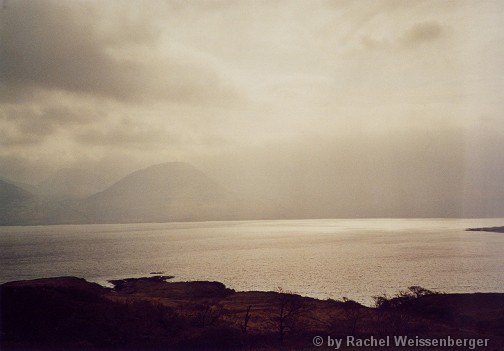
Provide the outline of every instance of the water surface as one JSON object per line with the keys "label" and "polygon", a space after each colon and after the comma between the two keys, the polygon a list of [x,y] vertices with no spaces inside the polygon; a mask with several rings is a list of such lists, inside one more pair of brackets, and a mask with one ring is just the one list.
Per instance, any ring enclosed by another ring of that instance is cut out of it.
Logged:
{"label": "water surface", "polygon": [[448,292],[504,292],[504,233],[466,232],[464,228],[504,225],[504,219],[475,219],[465,220],[443,219],[373,219],[341,220],[329,219],[324,220],[296,220],[96,225],[70,225],[19,227],[0,227],[0,282],[15,280],[68,275],[83,277],[93,281],[105,282],[109,279],[147,275],[154,271],[162,271],[178,280],[217,280],[236,290],[274,290],[278,287],[307,296],[338,299],[344,296],[368,303],[371,296],[383,293],[394,293],[412,284]]}

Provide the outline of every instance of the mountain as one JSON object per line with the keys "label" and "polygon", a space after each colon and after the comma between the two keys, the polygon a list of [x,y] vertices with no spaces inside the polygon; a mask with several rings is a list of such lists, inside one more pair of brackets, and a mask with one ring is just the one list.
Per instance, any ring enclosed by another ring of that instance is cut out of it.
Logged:
{"label": "mountain", "polygon": [[80,223],[122,223],[188,221],[272,218],[271,213],[282,209],[281,205],[276,205],[271,201],[241,197],[223,187],[199,170],[189,164],[178,162],[171,162],[151,166],[131,173],[107,188],[84,198],[83,196],[101,183],[93,180],[101,179],[86,172],[70,169],[60,171],[39,185],[37,193],[32,193],[3,180],[0,184],[0,225],[34,225]]}
{"label": "mountain", "polygon": [[91,220],[97,223],[116,222],[155,222],[228,219],[236,217],[237,200],[234,195],[226,190],[200,171],[189,164],[178,162],[171,162],[156,165],[134,172],[123,178],[108,188],[87,198],[82,202],[81,207]]}
{"label": "mountain", "polygon": [[65,168],[59,170],[37,185],[37,192],[42,196],[54,200],[84,198],[88,196],[104,189],[111,183],[110,180],[101,175],[88,170],[73,168]]}
{"label": "mountain", "polygon": [[0,176],[0,181],[2,181],[11,185],[13,185],[27,192],[34,194],[38,191],[36,186],[29,184],[12,180],[2,176]]}
{"label": "mountain", "polygon": [[15,185],[3,180],[0,180],[0,209],[5,209],[19,205],[23,203],[32,199],[33,195],[29,192]]}
{"label": "mountain", "polygon": [[85,214],[80,213],[69,204],[64,202],[55,201],[51,201],[27,191],[15,185],[0,179],[0,225],[33,225],[50,224],[73,223],[82,223],[87,220]]}

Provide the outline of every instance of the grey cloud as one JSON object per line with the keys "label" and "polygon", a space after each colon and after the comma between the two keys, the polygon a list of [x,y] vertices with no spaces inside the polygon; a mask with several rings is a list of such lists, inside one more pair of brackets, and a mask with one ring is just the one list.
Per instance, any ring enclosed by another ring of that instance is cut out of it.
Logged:
{"label": "grey cloud", "polygon": [[[233,100],[237,94],[215,71],[204,62],[186,62],[173,58],[159,57],[154,52],[159,39],[159,33],[146,17],[143,21],[100,16],[101,4],[51,1],[17,1],[8,3],[1,13],[0,38],[2,44],[0,48],[0,93],[4,100],[13,101],[33,96],[39,90],[62,90],[75,93],[106,97],[126,101],[136,101],[150,99],[162,99],[174,101],[192,101],[207,102],[213,100]],[[112,51],[125,48],[133,50],[137,57],[144,50],[151,59],[134,59],[134,55],[115,56]]]}
{"label": "grey cloud", "polygon": [[235,1],[229,0],[214,0],[196,1],[176,0],[172,0],[167,2],[170,10],[174,10],[178,11],[185,10],[191,10],[191,11],[195,9],[207,11],[214,11],[223,9],[229,7],[235,6],[241,2],[236,0]]}
{"label": "grey cloud", "polygon": [[173,135],[162,128],[139,122],[133,120],[128,118],[124,118],[119,122],[110,127],[91,127],[79,132],[75,136],[76,141],[84,144],[108,146],[119,145],[117,146],[140,145],[144,147],[150,145],[166,144],[168,145],[177,143],[181,140],[177,136]]}
{"label": "grey cloud", "polygon": [[0,127],[0,146],[7,147],[13,147],[25,145],[31,145],[36,144],[42,141],[44,137],[37,135],[22,133],[14,129],[14,130],[3,127]]}
{"label": "grey cloud", "polygon": [[43,178],[49,174],[52,170],[45,160],[33,160],[18,154],[13,154],[3,155],[0,151],[0,176],[5,177],[11,180],[21,180],[28,183],[34,184],[39,177]]}
{"label": "grey cloud", "polygon": [[41,110],[29,106],[11,107],[4,107],[0,114],[0,131],[2,138],[1,142],[4,146],[25,145],[40,143],[47,137],[62,129],[66,129],[81,125],[89,124],[97,121],[101,116],[91,109],[81,109],[76,107],[54,106],[49,105]]}
{"label": "grey cloud", "polygon": [[433,21],[426,21],[417,23],[411,26],[408,30],[392,39],[378,39],[370,35],[366,35],[361,38],[361,45],[364,49],[373,50],[393,50],[412,49],[419,48],[421,44],[433,42],[441,38],[445,32],[445,28],[437,22]]}
{"label": "grey cloud", "polygon": [[438,23],[434,21],[429,21],[425,22],[418,23],[414,24],[402,39],[403,44],[411,45],[415,45],[436,40],[442,36],[444,32],[443,27]]}
{"label": "grey cloud", "polygon": [[192,134],[188,135],[182,131],[169,130],[165,127],[136,119],[125,117],[114,123],[104,126],[88,126],[79,130],[73,134],[74,140],[79,143],[92,146],[98,146],[126,148],[131,147],[135,148],[139,147],[146,148],[160,148],[186,145],[203,146],[210,148],[223,146],[230,141],[218,135],[210,132],[199,135]]}

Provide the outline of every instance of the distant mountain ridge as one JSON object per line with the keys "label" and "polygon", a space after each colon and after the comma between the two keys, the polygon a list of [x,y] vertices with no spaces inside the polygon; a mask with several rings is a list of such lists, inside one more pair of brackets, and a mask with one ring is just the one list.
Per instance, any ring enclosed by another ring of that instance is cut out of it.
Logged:
{"label": "distant mountain ridge", "polygon": [[84,200],[82,204],[86,212],[97,222],[132,222],[213,219],[226,217],[227,203],[233,199],[233,195],[203,173],[189,164],[178,162],[169,162],[148,167],[131,173],[106,189],[91,196]]}
{"label": "distant mountain ridge", "polygon": [[[111,223],[156,222],[229,219],[239,218],[242,213],[237,196],[223,187],[190,164],[179,162],[169,162],[148,167],[131,173],[105,189],[89,196],[78,199],[77,192],[72,192],[75,188],[70,181],[76,170],[66,170],[42,184],[43,189],[37,195],[5,181],[0,181],[0,207],[3,216],[0,225],[20,225],[72,223]],[[50,185],[59,186],[51,193]],[[87,174],[80,178],[77,174],[77,179],[89,179]],[[76,196],[72,199],[67,198],[70,193]],[[54,179],[63,179],[63,185]],[[82,193],[89,190],[83,188]],[[49,192],[51,196],[44,196]]]}
{"label": "distant mountain ridge", "polygon": [[41,224],[76,223],[84,221],[84,216],[76,212],[71,206],[67,206],[61,202],[53,202],[43,198],[8,182],[0,180],[0,225],[36,225]]}
{"label": "distant mountain ridge", "polygon": [[15,185],[3,180],[0,180],[0,208],[3,208],[7,206],[11,206],[15,204],[21,203],[32,198],[33,196],[31,193]]}
{"label": "distant mountain ridge", "polygon": [[2,181],[11,185],[13,185],[25,191],[33,194],[37,192],[37,187],[34,185],[22,182],[14,181],[5,177],[1,176],[0,177],[0,181]]}
{"label": "distant mountain ridge", "polygon": [[35,186],[36,192],[40,195],[49,199],[57,199],[55,200],[69,199],[84,198],[104,189],[110,184],[110,180],[106,179],[100,174],[88,170],[76,168],[64,168],[59,170]]}
{"label": "distant mountain ridge", "polygon": [[[107,180],[92,172],[79,171],[74,169],[58,172],[45,183],[46,192],[26,184],[0,180],[0,225],[24,225],[159,222],[219,220],[333,218],[381,218],[388,217],[403,218],[415,213],[419,217],[430,218],[432,213],[440,213],[442,217],[456,218],[460,213],[459,208],[462,204],[458,192],[452,189],[455,196],[439,208],[440,198],[428,196],[412,199],[408,198],[408,192],[401,188],[396,189],[388,185],[377,185],[378,193],[354,187],[347,189],[331,188],[335,183],[324,183],[327,192],[316,192],[313,188],[297,186],[286,177],[281,179],[285,184],[284,190],[277,193],[275,187],[254,187],[255,192],[236,193],[215,181],[190,164],[179,162],[167,162],[135,171],[106,187]],[[355,194],[354,203],[349,205],[347,194]],[[389,193],[400,192],[401,196],[394,199]],[[427,193],[433,193],[433,189],[424,184]],[[494,201],[502,201],[497,195]]]}

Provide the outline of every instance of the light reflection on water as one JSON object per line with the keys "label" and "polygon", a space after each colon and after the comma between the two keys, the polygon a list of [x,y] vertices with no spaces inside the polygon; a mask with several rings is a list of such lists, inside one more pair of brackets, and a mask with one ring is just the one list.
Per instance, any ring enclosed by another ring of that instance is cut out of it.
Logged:
{"label": "light reflection on water", "polygon": [[176,276],[176,280],[217,280],[236,290],[274,290],[280,286],[285,290],[320,298],[341,298],[345,296],[369,304],[371,296],[383,293],[392,294],[411,285],[417,285],[448,292],[504,292],[504,233],[466,232],[464,228],[504,225],[504,219],[369,219],[345,220],[327,219],[323,220],[297,220],[140,224],[39,226],[35,227],[0,227],[0,282],[67,275],[84,277],[93,281],[104,282],[109,279],[149,275],[153,270]]}

